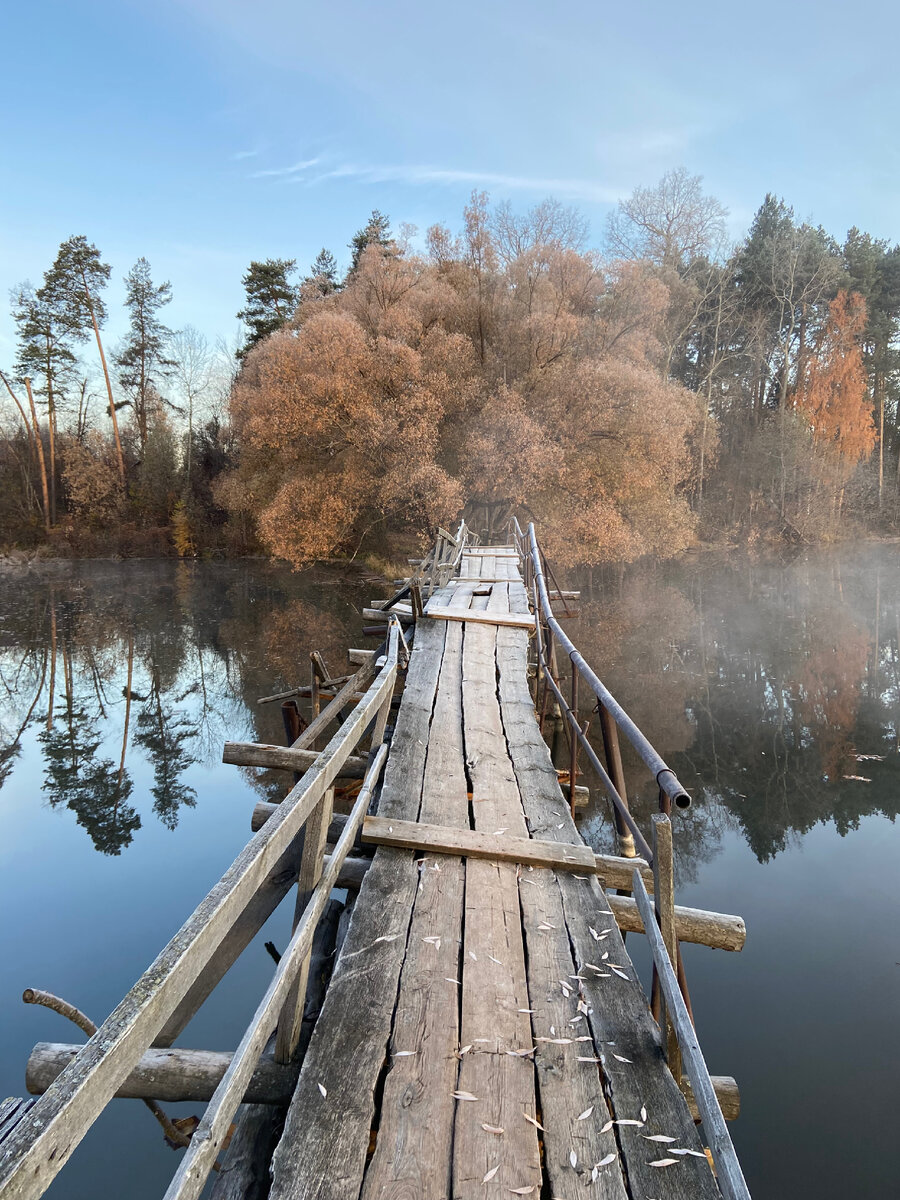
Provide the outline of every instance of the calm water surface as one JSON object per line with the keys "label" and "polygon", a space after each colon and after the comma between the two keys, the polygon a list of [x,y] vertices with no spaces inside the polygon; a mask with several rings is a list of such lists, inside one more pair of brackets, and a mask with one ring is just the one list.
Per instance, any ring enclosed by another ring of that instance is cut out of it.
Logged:
{"label": "calm water surface", "polygon": [[[738,1078],[744,1111],[731,1130],[756,1197],[896,1195],[891,1133],[897,1100],[900,975],[900,835],[894,822],[900,801],[900,555],[895,547],[864,546],[805,555],[786,565],[716,557],[634,572],[586,597],[569,632],[694,794],[694,808],[675,817],[680,902],[744,915],[749,939],[741,955],[686,946],[685,959],[699,1033],[712,1072]],[[81,1040],[60,1016],[20,1003],[23,987],[46,987],[100,1020],[109,1012],[247,841],[253,802],[283,795],[284,779],[220,765],[224,739],[284,741],[278,707],[257,705],[257,697],[306,680],[309,649],[321,649],[334,674],[345,673],[347,645],[363,645],[359,611],[380,588],[334,570],[298,576],[264,564],[61,563],[3,575],[0,613],[0,1095],[24,1094],[24,1063],[34,1042]],[[160,1196],[177,1162],[148,1111],[137,1101],[116,1101],[85,1140],[49,1195],[79,1200],[104,1192],[139,1199]],[[234,1048],[272,972],[262,941],[286,942],[290,913],[277,913],[182,1036],[180,1044],[217,1049]],[[655,797],[634,762],[629,777],[633,809],[646,821]],[[599,849],[612,844],[607,812],[598,804],[586,816],[584,831]],[[646,975],[643,939],[631,936],[628,947]],[[170,1106],[175,1116],[201,1111],[198,1105]]]}

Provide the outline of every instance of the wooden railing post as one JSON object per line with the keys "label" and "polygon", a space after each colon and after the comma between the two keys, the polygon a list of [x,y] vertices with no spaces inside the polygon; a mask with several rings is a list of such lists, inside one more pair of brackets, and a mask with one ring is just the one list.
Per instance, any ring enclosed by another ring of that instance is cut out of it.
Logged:
{"label": "wooden railing post", "polygon": [[[308,819],[304,831],[304,839],[292,933],[295,931],[313,892],[322,874],[327,835],[333,812],[334,787],[327,789]],[[290,1063],[297,1046],[301,1031],[306,995],[311,952],[311,947],[302,963],[279,1016],[276,1038],[275,1059],[281,1063]]]}
{"label": "wooden railing post", "polygon": [[[673,971],[677,973],[679,953],[675,925],[674,874],[674,855],[671,823],[667,814],[661,813],[652,816],[652,840],[655,913],[665,947],[672,965]],[[675,1081],[680,1084],[682,1071],[680,1050],[675,1030],[662,1000],[660,1004],[660,1028],[664,1035],[668,1064]],[[658,973],[654,965],[654,977]]]}
{"label": "wooden railing post", "polygon": [[[569,791],[570,810],[573,820],[575,816],[575,805],[578,749],[579,741],[573,730],[570,736],[570,768]],[[571,681],[571,705],[572,715],[577,725],[578,715],[578,671],[574,661],[570,659],[572,672]]]}
{"label": "wooden railing post", "polygon": [[[608,773],[624,806],[628,806],[625,778],[616,723],[602,702],[598,699],[597,706],[600,722]],[[622,857],[634,857],[636,853],[634,838],[617,809],[614,807],[618,852]]]}

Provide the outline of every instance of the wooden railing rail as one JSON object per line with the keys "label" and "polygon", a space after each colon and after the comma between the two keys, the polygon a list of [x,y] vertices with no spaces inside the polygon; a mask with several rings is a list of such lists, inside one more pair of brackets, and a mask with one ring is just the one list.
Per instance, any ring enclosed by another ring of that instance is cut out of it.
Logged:
{"label": "wooden railing rail", "polygon": [[[367,730],[373,725],[381,739],[398,672],[399,624],[392,620],[384,654],[377,662],[378,674],[316,760],[152,964],[58,1078],[22,1120],[0,1149],[0,1194],[4,1200],[35,1200],[44,1193],[101,1112],[170,1019],[273,870],[323,799]],[[199,1195],[206,1177],[195,1175],[195,1168],[212,1166],[208,1148],[233,1100],[227,1128],[261,1051],[308,951],[317,921],[353,842],[385,758],[386,747],[374,752],[358,802],[297,924],[291,943],[230,1067],[211,1102],[205,1135],[190,1158],[184,1160],[167,1195]]]}
{"label": "wooden railing rail", "polygon": [[679,986],[676,972],[657,923],[654,907],[639,872],[635,871],[633,877],[633,893],[640,912],[669,1015],[677,1036],[681,1059],[691,1084],[691,1089],[713,1157],[719,1186],[726,1200],[750,1200],[750,1195],[689,1014]]}

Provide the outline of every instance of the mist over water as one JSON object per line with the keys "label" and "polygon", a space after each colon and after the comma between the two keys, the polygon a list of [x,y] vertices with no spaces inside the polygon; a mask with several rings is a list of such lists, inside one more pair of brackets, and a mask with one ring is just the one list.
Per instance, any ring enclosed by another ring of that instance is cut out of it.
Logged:
{"label": "mist over water", "polygon": [[[749,938],[741,955],[686,946],[685,959],[700,1038],[711,1072],[737,1077],[744,1111],[731,1129],[751,1188],[759,1197],[875,1195],[895,1179],[885,1127],[893,1110],[900,961],[897,809],[900,804],[900,554],[895,546],[864,545],[806,553],[788,563],[764,563],[731,554],[628,570],[620,580],[589,586],[567,631],[693,794],[694,807],[674,816],[679,902],[743,915]],[[345,647],[363,644],[359,611],[381,588],[329,569],[298,575],[262,563],[72,562],[7,573],[0,598],[0,897],[0,1094],[23,1095],[26,1054],[37,1041],[81,1041],[80,1033],[55,1014],[20,1004],[23,987],[47,987],[102,1021],[246,843],[254,801],[284,795],[285,773],[258,775],[220,764],[223,740],[284,741],[279,706],[257,706],[259,696],[308,681],[308,651],[320,648],[334,674],[346,672]],[[114,1101],[49,1194],[79,1200],[105,1191],[138,1199],[160,1196],[178,1161],[140,1101]],[[179,1041],[210,1050],[234,1048],[272,972],[262,941],[286,942],[290,918],[289,906],[274,916]],[[645,826],[657,800],[652,783],[626,755],[631,805]],[[583,834],[599,849],[613,846],[608,810],[599,800],[584,817]],[[630,935],[627,947],[647,980],[643,939]],[[171,1106],[174,1116],[202,1110],[196,1105]]]}

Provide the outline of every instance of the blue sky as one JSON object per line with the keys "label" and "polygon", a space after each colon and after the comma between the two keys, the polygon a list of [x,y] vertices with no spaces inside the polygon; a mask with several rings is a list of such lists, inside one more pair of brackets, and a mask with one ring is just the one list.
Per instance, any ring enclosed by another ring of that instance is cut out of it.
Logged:
{"label": "blue sky", "polygon": [[452,4],[343,0],[314,4],[283,0],[32,1],[3,16],[4,62],[0,96],[0,365],[9,365],[13,351],[6,292],[21,279],[39,280],[63,237],[86,233],[115,269],[107,300],[120,307],[123,274],[141,254],[150,260],[155,278],[172,280],[175,298],[165,317],[170,325],[195,324],[211,337],[234,333],[243,271],[251,258],[296,257],[305,268],[324,244],[345,263],[347,243],[374,207],[423,229],[436,220],[455,225],[473,186],[524,207],[549,194],[582,207],[600,244],[605,214],[617,198],[683,164],[730,210],[733,235],[740,237],[767,190],[840,237],[852,223],[890,241],[900,238],[898,149],[897,8],[887,3],[767,0],[748,7],[695,0],[638,3],[457,0]]}

